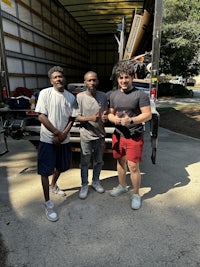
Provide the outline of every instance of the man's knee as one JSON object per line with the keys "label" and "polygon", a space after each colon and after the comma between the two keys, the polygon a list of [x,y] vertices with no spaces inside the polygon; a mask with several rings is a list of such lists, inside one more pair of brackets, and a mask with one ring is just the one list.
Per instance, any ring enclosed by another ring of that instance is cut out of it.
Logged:
{"label": "man's knee", "polygon": [[131,173],[136,173],[140,171],[139,168],[139,164],[137,163],[128,161],[128,166]]}

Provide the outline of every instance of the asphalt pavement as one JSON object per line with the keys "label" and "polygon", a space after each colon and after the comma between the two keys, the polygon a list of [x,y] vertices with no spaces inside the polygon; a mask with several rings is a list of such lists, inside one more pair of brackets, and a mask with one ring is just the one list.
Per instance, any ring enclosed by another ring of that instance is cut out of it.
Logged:
{"label": "asphalt pavement", "polygon": [[[133,267],[195,267],[200,266],[200,180],[200,140],[182,135],[160,128],[159,135],[156,164],[152,164],[150,159],[151,153],[151,145],[147,127],[143,159],[141,166],[142,177],[141,192],[143,202],[140,210],[134,211],[130,208],[131,186],[128,193],[116,198],[111,197],[109,193],[112,188],[117,185],[117,174],[112,156],[104,156],[105,163],[101,176],[101,182],[107,192],[99,194],[90,188],[87,200],[79,200],[78,195],[80,184],[79,154],[74,155],[72,169],[61,175],[58,185],[67,192],[67,197],[52,196],[60,219],[56,222],[49,222],[45,217],[41,184],[36,168],[36,152],[34,148],[28,141],[8,140],[9,152],[0,158],[0,229],[6,246],[8,250],[8,264],[14,267],[105,267]],[[127,181],[130,186],[129,172],[127,173]]]}
{"label": "asphalt pavement", "polygon": [[192,97],[184,97],[180,98],[174,97],[161,97],[157,100],[156,105],[157,108],[170,107],[184,106],[191,105],[200,105],[200,88],[198,89],[193,89],[194,96]]}

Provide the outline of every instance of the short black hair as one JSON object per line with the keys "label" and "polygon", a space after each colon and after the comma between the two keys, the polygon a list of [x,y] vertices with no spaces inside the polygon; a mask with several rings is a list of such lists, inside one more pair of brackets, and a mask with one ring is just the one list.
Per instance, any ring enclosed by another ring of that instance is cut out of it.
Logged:
{"label": "short black hair", "polygon": [[56,66],[52,67],[51,69],[49,69],[48,73],[48,77],[51,78],[51,75],[55,72],[59,72],[63,74],[64,76],[64,71],[62,67],[58,66]]}
{"label": "short black hair", "polygon": [[98,76],[96,72],[92,71],[89,71],[85,73],[84,76],[84,81],[85,81],[88,75],[91,74],[96,75],[98,81]]}

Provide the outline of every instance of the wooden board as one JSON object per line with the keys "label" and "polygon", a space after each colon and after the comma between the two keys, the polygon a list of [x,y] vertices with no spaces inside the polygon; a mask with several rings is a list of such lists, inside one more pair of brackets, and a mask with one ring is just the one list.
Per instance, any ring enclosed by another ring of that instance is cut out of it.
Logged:
{"label": "wooden board", "polygon": [[143,15],[138,15],[137,13],[134,17],[129,36],[125,50],[123,59],[129,59],[135,56],[136,56],[136,52],[141,42],[147,28],[148,24],[150,20],[150,13],[145,10],[144,11]]}

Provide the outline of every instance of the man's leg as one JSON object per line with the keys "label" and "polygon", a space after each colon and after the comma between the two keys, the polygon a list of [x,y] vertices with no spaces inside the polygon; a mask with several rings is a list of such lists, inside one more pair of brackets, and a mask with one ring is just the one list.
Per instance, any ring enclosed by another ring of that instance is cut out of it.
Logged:
{"label": "man's leg", "polygon": [[103,187],[100,185],[99,180],[100,174],[102,169],[103,161],[103,155],[105,146],[105,142],[103,138],[101,139],[100,139],[92,141],[93,147],[93,162],[94,162],[93,166],[93,170],[92,185],[93,189],[97,191],[98,193],[102,193],[105,191]]}
{"label": "man's leg", "polygon": [[100,139],[92,141],[93,145],[93,155],[94,159],[93,170],[93,175],[92,180],[95,182],[99,181],[99,178],[103,163],[103,155],[105,144],[105,143],[104,139]]}
{"label": "man's leg", "polygon": [[135,163],[135,162],[128,161],[128,165],[131,175],[130,175],[133,187],[133,192],[131,204],[132,209],[136,210],[140,209],[141,205],[141,195],[140,197],[139,192],[141,181],[141,176],[139,166],[139,162]]}
{"label": "man's leg", "polygon": [[81,173],[82,185],[87,185],[88,183],[88,171],[90,163],[92,151],[92,146],[91,142],[89,142],[81,141]]}
{"label": "man's leg", "polygon": [[51,184],[49,185],[50,191],[51,193],[56,194],[63,197],[66,196],[65,192],[58,187],[57,182],[58,179],[60,175],[60,172],[59,171],[55,169],[53,174]]}
{"label": "man's leg", "polygon": [[128,192],[128,188],[126,182],[126,177],[127,167],[126,160],[126,156],[120,157],[122,158],[117,159],[117,166],[118,178],[119,184],[118,186],[113,188],[113,189],[110,193],[111,196],[115,197],[127,192]]}
{"label": "man's leg", "polygon": [[49,195],[49,178],[46,176],[41,176],[41,179],[43,190],[45,201],[45,212],[48,219],[48,220],[53,221],[53,222],[58,220],[58,216],[56,212],[54,210],[54,205],[53,201],[50,200]]}
{"label": "man's leg", "polygon": [[81,189],[79,193],[79,198],[83,199],[87,198],[88,192],[88,171],[91,158],[91,150],[92,152],[91,142],[86,142],[82,140],[81,143],[81,177],[82,185]]}
{"label": "man's leg", "polygon": [[52,180],[50,186],[51,187],[53,188],[53,186],[54,188],[60,175],[60,171],[59,173],[55,168],[52,178]]}
{"label": "man's leg", "polygon": [[130,176],[133,188],[133,193],[135,194],[139,194],[139,192],[141,181],[141,176],[139,166],[139,162],[135,163],[135,162],[128,161],[128,165],[130,172]]}
{"label": "man's leg", "polygon": [[118,176],[119,184],[124,187],[126,186],[126,175],[127,171],[126,156],[124,156],[118,159],[117,160],[117,168]]}
{"label": "man's leg", "polygon": [[41,179],[43,190],[45,201],[48,201],[50,199],[49,196],[49,178],[46,176],[41,176]]}

